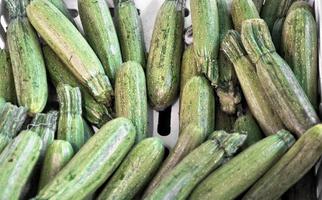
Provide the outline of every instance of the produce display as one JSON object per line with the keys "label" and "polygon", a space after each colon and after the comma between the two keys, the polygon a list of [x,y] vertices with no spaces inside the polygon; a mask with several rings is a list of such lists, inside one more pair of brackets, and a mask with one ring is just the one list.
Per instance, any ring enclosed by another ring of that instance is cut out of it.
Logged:
{"label": "produce display", "polygon": [[[319,102],[318,67],[318,28],[313,7],[307,1],[293,0],[164,0],[152,22],[152,37],[148,47],[140,12],[134,0],[114,0],[112,5],[104,0],[78,0],[79,25],[63,0],[2,0],[8,13],[7,26],[0,25],[5,30],[4,47],[0,52],[0,200],[130,200],[134,199],[153,200],[317,200],[317,167],[322,154],[322,127],[318,113]],[[166,118],[159,117],[170,112],[176,101],[180,112],[170,114],[178,117],[179,133],[172,148],[152,132],[150,127],[155,113],[159,111],[158,126],[155,130],[160,135],[167,127]],[[191,17],[192,29],[186,27],[187,16]],[[187,41],[187,33],[192,30],[191,38]]]}

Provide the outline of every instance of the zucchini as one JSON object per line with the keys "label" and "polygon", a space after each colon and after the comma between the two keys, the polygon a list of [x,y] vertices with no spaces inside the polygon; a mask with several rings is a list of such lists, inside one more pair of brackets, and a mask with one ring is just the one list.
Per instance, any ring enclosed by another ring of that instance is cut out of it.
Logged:
{"label": "zucchini", "polygon": [[73,87],[79,87],[81,91],[82,95],[83,109],[83,114],[86,119],[92,123],[100,127],[113,118],[113,117],[107,108],[103,105],[97,102],[87,90],[84,86],[82,86],[79,82],[57,56],[50,48],[49,46],[44,46],[43,49],[46,65],[51,80],[56,87],[60,84],[67,84]]}
{"label": "zucchini", "polygon": [[9,143],[10,142],[10,138],[6,135],[2,134],[0,134],[0,155],[1,153]]}
{"label": "zucchini", "polygon": [[164,199],[170,200],[173,199],[186,199],[189,195],[193,188],[197,186],[200,181],[205,177],[212,171],[222,164],[225,158],[228,158],[234,154],[243,143],[247,136],[238,134],[239,133],[229,134],[225,133],[224,136],[221,131],[219,134],[213,136],[213,138],[207,141],[202,144],[197,148],[190,153],[166,176],[164,178],[151,194],[144,199],[148,200],[153,199],[153,200]]}
{"label": "zucchini", "polygon": [[0,50],[0,91],[0,97],[4,98],[4,100],[8,102],[15,103],[16,101],[16,95],[14,82],[14,78],[12,70],[11,62],[10,60],[9,53],[7,50],[1,49],[3,50]]}
{"label": "zucchini", "polygon": [[182,59],[180,77],[180,97],[182,94],[182,92],[186,83],[194,76],[200,75],[199,74],[194,54],[193,46],[191,45],[192,46],[188,46],[184,51]]}
{"label": "zucchini", "polygon": [[143,189],[145,185],[146,185],[158,168],[162,161],[164,153],[164,148],[160,139],[154,138],[147,138],[138,143],[130,152],[124,160],[118,169],[108,182],[99,196],[97,200],[116,199],[133,199],[138,192]]}
{"label": "zucchini", "polygon": [[283,125],[280,119],[274,112],[271,107],[267,97],[256,73],[255,67],[248,58],[241,42],[240,36],[238,32],[231,30],[227,34],[221,46],[222,50],[233,64],[236,73],[244,95],[250,110],[253,115],[256,119],[265,134],[266,135],[270,135],[275,133],[281,129],[283,129]]}
{"label": "zucchini", "polygon": [[283,47],[284,57],[286,61],[292,69],[298,81],[302,87],[313,106],[316,110],[318,107],[318,66],[317,68],[318,49],[317,26],[314,18],[312,9],[307,2],[295,2],[292,6],[285,20],[282,37],[282,43]]}
{"label": "zucchini", "polygon": [[133,124],[136,128],[136,143],[147,137],[147,122],[148,118],[147,113],[147,97],[145,75],[143,69],[139,63],[130,61],[122,64],[116,75],[115,88],[115,108],[117,117],[125,117],[131,120]]}
{"label": "zucchini", "polygon": [[259,15],[258,11],[253,1],[254,0],[233,0],[232,2],[231,9],[231,13],[234,25],[235,31],[236,29],[239,33],[241,31],[242,25],[243,22],[248,19],[260,18]]}
{"label": "zucchini", "polygon": [[42,189],[40,191],[34,199],[36,200],[47,199],[56,200],[83,199],[96,191],[108,178],[115,170],[131,148],[135,141],[135,128],[129,120],[125,118],[117,118],[107,123],[90,139],[61,171]]}
{"label": "zucchini", "polygon": [[39,182],[39,190],[40,190],[53,179],[64,166],[70,161],[74,154],[73,148],[69,142],[62,140],[54,140],[49,146],[45,156],[44,162],[42,166]]}
{"label": "zucchini", "polygon": [[210,133],[214,131],[215,115],[215,99],[213,90],[207,80],[203,77],[199,77],[195,76],[196,77],[191,78],[185,86],[183,90],[180,103],[179,124],[181,129],[185,128],[187,125],[192,124],[198,126],[204,130],[204,138],[206,138]]}
{"label": "zucchini", "polygon": [[40,137],[35,133],[31,131],[22,131],[3,151],[0,156],[0,169],[1,173],[0,180],[0,189],[1,187],[0,199],[12,200],[16,199],[20,199],[23,192],[24,187],[28,180],[39,158],[42,146],[42,142]]}
{"label": "zucchini", "polygon": [[[282,156],[295,141],[294,137],[289,132],[282,130],[276,134],[268,137],[251,146],[229,161],[217,170],[212,173],[195,188],[190,197],[190,199],[234,199],[249,187],[269,169]],[[262,198],[254,198],[258,200]]]}
{"label": "zucchini", "polygon": [[217,86],[219,77],[218,64],[218,58],[220,38],[219,28],[219,17],[217,4],[217,0],[190,0],[191,17],[193,30],[193,48],[195,53],[195,57],[199,71],[203,73],[210,81],[212,86]]}
{"label": "zucchini", "polygon": [[85,34],[87,40],[99,58],[109,79],[113,84],[115,79],[115,75],[118,69],[122,63],[122,58],[121,51],[117,35],[110,12],[108,6],[107,2],[103,0],[91,1],[93,0],[79,0],[78,3],[79,14],[81,19]]}
{"label": "zucchini", "polygon": [[100,61],[92,49],[77,29],[54,5],[47,1],[39,0],[33,0],[27,7],[27,12],[28,18],[33,26],[44,40],[52,49],[63,62],[66,66],[81,83],[90,91],[97,101],[109,105],[112,99],[113,91],[111,85],[107,76],[105,75],[103,67]]}
{"label": "zucchini", "polygon": [[285,126],[299,137],[308,129],[319,122],[319,119],[312,105],[301,87],[294,74],[288,65],[276,52],[266,23],[261,19],[252,19],[244,22],[242,30],[242,41],[253,63],[256,63],[256,68],[257,74],[261,83],[274,111],[275,111],[284,123]]}
{"label": "zucchini", "polygon": [[276,164],[263,176],[257,181],[245,195],[243,198],[244,200],[251,199],[260,199],[265,200],[272,199],[277,199],[284,193],[294,184],[302,178],[314,165],[319,159],[322,154],[322,125],[320,124],[314,126],[308,130]]}
{"label": "zucchini", "polygon": [[7,40],[11,61],[18,104],[27,108],[30,115],[34,115],[42,111],[46,104],[48,96],[48,90],[45,65],[40,46],[37,35],[26,16],[25,12],[26,0],[21,1],[11,0],[6,0],[6,5],[9,12],[10,21],[7,30]]}
{"label": "zucchini", "polygon": [[181,58],[183,49],[183,41],[182,37],[183,33],[183,15],[181,10],[178,6],[177,1],[171,0],[167,0],[162,5],[157,15],[152,36],[146,70],[147,86],[148,94],[151,106],[157,111],[161,111],[173,104],[177,97],[179,91]]}
{"label": "zucchini", "polygon": [[276,20],[271,31],[272,40],[276,49],[277,52],[281,54],[282,54],[282,36],[283,26],[285,21],[285,17],[284,17]]}
{"label": "zucchini", "polygon": [[137,61],[145,70],[146,64],[146,51],[144,41],[143,29],[141,20],[134,2],[131,0],[121,0],[115,7],[115,16],[116,28],[121,48],[123,59],[124,62],[131,61]]}

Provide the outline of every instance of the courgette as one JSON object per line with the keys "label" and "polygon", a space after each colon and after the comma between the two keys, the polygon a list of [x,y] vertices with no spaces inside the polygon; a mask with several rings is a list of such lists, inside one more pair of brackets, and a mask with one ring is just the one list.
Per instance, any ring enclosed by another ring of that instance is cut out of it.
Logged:
{"label": "courgette", "polygon": [[284,17],[276,20],[271,31],[272,40],[276,49],[277,52],[281,54],[282,54],[282,36],[283,26],[285,22],[285,17]]}
{"label": "courgette", "polygon": [[4,98],[4,100],[8,102],[15,103],[16,101],[16,95],[14,82],[14,78],[12,70],[11,61],[10,62],[9,52],[6,50],[2,49],[1,51],[0,49],[0,97]]}
{"label": "courgette", "polygon": [[248,19],[260,18],[259,15],[258,11],[253,1],[254,0],[233,0],[232,2],[231,9],[231,13],[234,25],[235,31],[236,29],[239,33],[241,30],[243,20],[244,21]]}
{"label": "courgette", "polygon": [[193,45],[189,45],[184,51],[182,59],[180,75],[180,97],[186,83],[194,76],[200,75],[199,74],[195,58],[193,47]]}

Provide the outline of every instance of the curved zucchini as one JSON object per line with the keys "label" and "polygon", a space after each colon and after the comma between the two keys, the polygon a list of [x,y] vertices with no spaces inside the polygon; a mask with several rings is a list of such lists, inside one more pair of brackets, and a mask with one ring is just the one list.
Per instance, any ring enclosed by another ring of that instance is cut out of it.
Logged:
{"label": "curved zucchini", "polygon": [[199,74],[196,62],[194,52],[192,44],[191,46],[188,46],[184,51],[182,59],[180,75],[180,97],[182,94],[182,92],[186,83],[194,76],[200,75]]}
{"label": "curved zucchini", "polygon": [[145,76],[144,72],[140,64],[136,62],[130,61],[122,64],[116,75],[115,88],[115,104],[116,116],[121,117],[125,117],[131,120],[133,124],[136,128],[136,143],[147,137],[147,122],[148,118],[147,113],[147,97]]}
{"label": "curved zucchini", "polygon": [[152,36],[147,65],[146,72],[148,94],[150,102],[154,110],[161,111],[170,106],[176,99],[179,91],[181,58],[183,49],[183,41],[182,37],[183,33],[183,18],[182,11],[177,9],[177,2],[173,0],[169,0],[164,2],[159,11],[156,19]]}
{"label": "curved zucchini", "polygon": [[231,13],[234,24],[235,30],[239,31],[240,33],[241,29],[243,21],[244,21],[248,19],[260,18],[259,15],[258,11],[253,1],[254,0],[233,0],[232,2],[231,9]]}
{"label": "curved zucchini", "polygon": [[1,50],[0,51],[0,97],[4,98],[4,100],[8,102],[15,103],[16,101],[16,93],[15,91],[14,78],[11,63],[8,51],[3,49]]}
{"label": "curved zucchini", "polygon": [[[268,137],[251,146],[233,158],[217,170],[212,173],[195,188],[190,197],[191,200],[198,199],[234,199],[249,187],[269,169],[282,156],[295,141],[294,137],[288,132],[283,130],[276,134]],[[254,198],[258,200],[262,198]]]}

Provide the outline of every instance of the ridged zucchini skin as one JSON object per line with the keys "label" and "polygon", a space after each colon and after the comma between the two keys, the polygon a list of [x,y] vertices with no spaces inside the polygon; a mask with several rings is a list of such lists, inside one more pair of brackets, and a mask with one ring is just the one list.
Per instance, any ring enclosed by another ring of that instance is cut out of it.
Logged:
{"label": "ridged zucchini skin", "polygon": [[131,120],[133,124],[136,128],[136,143],[147,137],[147,125],[148,121],[147,108],[147,96],[145,75],[142,66],[136,62],[130,61],[122,64],[119,69],[116,76],[115,87],[115,108],[117,117],[125,117]]}
{"label": "ridged zucchini skin", "polygon": [[177,142],[175,146],[171,151],[169,155],[163,163],[156,174],[150,182],[149,185],[145,191],[143,197],[148,196],[171,171],[183,158],[197,147],[205,140],[204,134],[205,136],[204,131],[202,128],[192,125],[188,125],[187,127],[183,128],[180,134]]}
{"label": "ridged zucchini skin", "polygon": [[122,53],[123,59],[124,62],[131,61],[135,61],[141,64],[144,69],[146,68],[146,52],[144,40],[143,29],[141,20],[134,2],[131,0],[123,0],[118,3],[115,7],[115,22]]}
{"label": "ridged zucchini skin", "polygon": [[180,75],[180,97],[186,83],[193,77],[199,75],[201,75],[198,71],[197,65],[194,53],[193,46],[194,45],[189,45],[184,51],[182,59]]}
{"label": "ridged zucchini skin", "polygon": [[69,142],[73,147],[74,151],[76,152],[82,147],[85,142],[84,137],[84,128],[82,116],[81,95],[79,88],[73,88],[68,85],[60,84],[57,88],[57,93],[60,107],[59,110],[59,118],[57,134],[57,138],[61,140],[65,140]]}
{"label": "ridged zucchini skin", "polygon": [[63,62],[66,66],[73,74],[91,93],[97,101],[109,105],[113,95],[113,90],[107,76],[105,75],[103,67],[100,61],[90,46],[85,39],[72,23],[52,4],[50,2],[41,0],[33,0],[27,7],[27,12],[28,18],[35,29]]}
{"label": "ridged zucchini skin", "polygon": [[62,140],[54,140],[49,146],[46,152],[45,158],[42,167],[39,182],[39,190],[40,190],[53,179],[64,166],[70,161],[74,154],[73,148],[71,144],[69,142]]}
{"label": "ridged zucchini skin", "polygon": [[85,34],[87,40],[95,52],[98,56],[103,65],[105,72],[113,84],[115,79],[115,75],[118,69],[122,63],[122,58],[121,51],[116,31],[114,25],[113,20],[110,13],[107,2],[103,0],[91,1],[93,0],[79,0],[78,2],[79,14],[81,19]]}
{"label": "ridged zucchini skin", "polygon": [[6,6],[9,11],[10,21],[7,30],[7,41],[11,62],[14,79],[15,87],[18,103],[21,106],[27,107],[30,115],[32,116],[42,111],[46,104],[48,96],[48,90],[46,73],[45,64],[36,32],[32,27],[28,19],[25,15],[25,8],[22,2],[13,0],[6,0]]}
{"label": "ridged zucchini skin", "polygon": [[257,181],[245,195],[243,198],[244,200],[251,199],[260,199],[265,200],[272,199],[276,199],[282,195],[285,192],[294,184],[298,181],[311,169],[321,156],[322,152],[322,125],[321,124],[314,126],[307,131],[292,147],[268,172]]}
{"label": "ridged zucchini skin", "polygon": [[79,87],[81,91],[82,95],[83,113],[84,117],[93,124],[94,124],[100,127],[113,118],[112,114],[109,111],[104,105],[97,102],[84,86],[79,83],[79,82],[57,56],[49,46],[44,46],[43,49],[46,66],[51,80],[56,87],[60,84],[67,84],[73,87]]}
{"label": "ridged zucchini skin", "polygon": [[218,66],[218,58],[220,38],[219,28],[219,20],[218,9],[216,0],[191,0],[190,3],[191,15],[193,31],[193,45],[196,59],[199,71],[203,73],[210,81],[212,86],[217,86],[219,77]]}
{"label": "ridged zucchini skin", "polygon": [[131,122],[131,121],[125,118],[117,118],[107,123],[88,141],[72,159],[55,177],[52,181],[43,188],[34,199],[36,200],[47,199],[56,200],[83,199],[94,192],[103,184],[119,165],[130,149],[135,141],[135,128]]}
{"label": "ridged zucchini skin", "polygon": [[243,143],[246,138],[246,135],[234,134],[221,134],[216,135],[211,139],[205,142],[186,156],[160,183],[150,195],[146,196],[145,200],[158,200],[165,199],[169,200],[174,199],[186,199],[189,195],[195,186],[196,187],[199,182],[213,170],[215,169],[223,163],[224,159],[229,157],[233,155]]}
{"label": "ridged zucchini skin", "polygon": [[4,98],[5,101],[13,103],[16,103],[16,95],[14,82],[14,78],[12,69],[11,64],[9,53],[7,50],[1,49],[0,52],[0,97]]}
{"label": "ridged zucchini skin", "polygon": [[241,29],[243,21],[247,20],[248,19],[260,18],[258,11],[253,1],[254,0],[233,0],[232,2],[231,9],[231,13],[234,25],[235,31],[236,29],[239,33],[241,30]]}
{"label": "ridged zucchini skin", "polygon": [[21,197],[24,187],[28,180],[37,162],[40,155],[41,150],[42,146],[42,142],[39,136],[35,133],[31,131],[22,131],[3,151],[0,156],[0,168],[1,172],[0,181],[0,189],[1,187],[0,199],[7,200],[17,200]]}
{"label": "ridged zucchini skin", "polygon": [[313,14],[312,10],[308,3],[304,2],[295,2],[290,9],[290,11],[287,16],[283,27],[282,42],[284,57],[286,61],[292,69],[297,79],[308,97],[314,108],[318,107],[318,92],[318,78],[317,55],[318,57],[317,26]]}
{"label": "ridged zucchini skin", "polygon": [[183,41],[182,37],[183,31],[183,15],[181,9],[177,10],[179,5],[175,0],[168,0],[163,3],[157,15],[152,36],[147,65],[146,72],[148,95],[151,105],[156,111],[161,111],[170,106],[176,99],[179,91],[181,58],[183,49]]}
{"label": "ridged zucchini skin", "polygon": [[181,129],[185,128],[187,125],[191,124],[195,125],[204,129],[205,139],[210,133],[214,131],[215,115],[215,99],[213,90],[210,85],[207,79],[203,77],[199,76],[194,76],[196,77],[191,78],[185,86],[181,98],[180,103],[179,124]]}
{"label": "ridged zucchini skin", "polygon": [[0,134],[0,155],[1,153],[9,143],[10,142],[10,138],[6,135],[2,134]]}
{"label": "ridged zucchini skin", "polygon": [[255,67],[248,58],[241,42],[240,34],[236,31],[231,30],[227,34],[224,40],[221,45],[221,49],[226,55],[234,65],[234,68],[236,73],[244,95],[250,110],[253,115],[256,119],[266,136],[274,134],[281,129],[283,129],[283,124],[279,117],[275,113],[272,109],[269,101],[266,95],[258,77],[256,73]]}
{"label": "ridged zucchini skin", "polygon": [[234,199],[250,186],[268,170],[284,154],[295,141],[294,137],[288,132],[283,130],[276,134],[268,137],[251,146],[233,158],[221,167],[212,173],[195,188],[190,197],[191,200],[198,199]]}
{"label": "ridged zucchini skin", "polygon": [[98,200],[117,199],[133,199],[138,192],[145,186],[154,174],[159,167],[162,161],[164,153],[164,148],[161,140],[157,138],[147,138],[138,143],[129,153],[115,173],[111,178],[100,195],[99,194]]}

